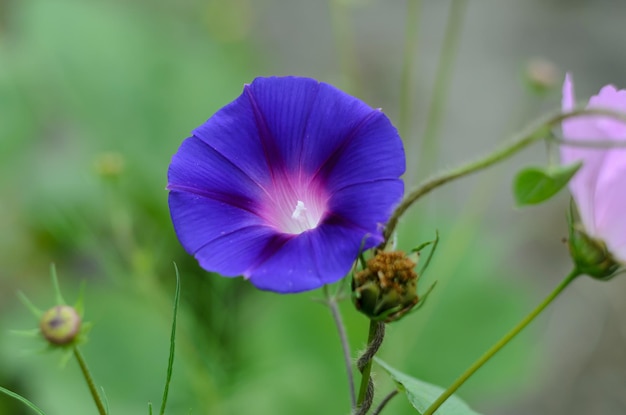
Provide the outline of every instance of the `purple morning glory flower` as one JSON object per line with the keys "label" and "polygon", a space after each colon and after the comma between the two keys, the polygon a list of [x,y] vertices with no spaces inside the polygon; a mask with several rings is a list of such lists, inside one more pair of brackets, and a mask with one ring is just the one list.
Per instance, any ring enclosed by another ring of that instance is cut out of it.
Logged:
{"label": "purple morning glory flower", "polygon": [[310,290],[337,281],[348,273],[362,244],[366,250],[382,241],[382,229],[403,194],[403,183],[399,178],[405,170],[404,150],[398,133],[384,113],[329,85],[307,78],[291,77],[256,78],[238,98],[218,111],[186,139],[173,157],[168,173],[169,204],[175,231],[183,247],[195,257],[203,268],[230,277],[242,275],[260,289],[284,293]]}
{"label": "purple morning glory flower", "polygon": [[[611,254],[619,261],[626,264],[626,149],[622,147],[589,147],[561,146],[561,158],[563,163],[568,164],[578,161],[583,161],[583,165],[570,182],[569,186],[579,212],[581,221],[587,235],[603,242]],[[577,140],[626,141],[626,123],[604,116],[582,116],[568,119],[562,122],[563,136],[569,140]],[[607,85],[589,100],[588,107],[609,109],[626,114],[626,90],[617,90],[613,85]],[[564,111],[572,110],[575,105],[573,81],[568,73],[563,86],[563,94],[562,107]]]}

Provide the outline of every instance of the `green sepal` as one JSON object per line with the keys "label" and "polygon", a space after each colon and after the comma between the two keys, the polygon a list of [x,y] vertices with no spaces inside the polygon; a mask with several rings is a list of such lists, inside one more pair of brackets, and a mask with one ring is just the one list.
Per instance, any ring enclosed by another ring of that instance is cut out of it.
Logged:
{"label": "green sepal", "polygon": [[420,296],[420,299],[418,303],[418,304],[409,312],[412,313],[416,311],[423,307],[427,299],[435,287],[437,283],[435,280],[424,294]]}
{"label": "green sepal", "polygon": [[439,233],[437,229],[435,232],[435,239],[432,241],[425,243],[428,245],[432,244],[432,246],[428,255],[425,261],[418,271],[418,275],[422,278],[424,274],[430,263],[439,243]]}
{"label": "green sepal", "polygon": [[434,243],[434,241],[427,241],[410,250],[411,253],[416,252],[418,253],[425,248],[430,245]]}
{"label": "green sepal", "polygon": [[[413,407],[417,410],[418,414],[422,415],[437,398],[444,392],[443,388],[420,380],[406,374],[392,367],[380,359],[376,357],[374,359],[392,378],[398,387],[399,391],[404,393]],[[437,415],[480,415],[471,409],[465,402],[455,395],[453,395],[444,402],[436,412]]]}
{"label": "green sepal", "polygon": [[540,167],[531,167],[521,170],[514,179],[513,190],[517,206],[519,207],[529,205],[538,204],[547,200],[553,196],[566,186],[569,181],[583,164],[578,162],[567,166],[555,165],[546,168]]}

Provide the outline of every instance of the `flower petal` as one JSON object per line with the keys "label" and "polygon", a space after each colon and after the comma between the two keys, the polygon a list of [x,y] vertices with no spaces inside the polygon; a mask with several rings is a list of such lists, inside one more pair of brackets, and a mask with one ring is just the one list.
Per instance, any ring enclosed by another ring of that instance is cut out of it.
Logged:
{"label": "flower petal", "polygon": [[198,250],[195,255],[201,267],[208,270],[213,270],[224,276],[241,276],[248,277],[251,271],[255,269],[259,263],[275,254],[291,238],[277,233],[265,226],[252,226],[250,227],[240,228],[232,232],[223,234]]}
{"label": "flower petal", "polygon": [[595,201],[595,210],[596,236],[604,240],[610,252],[617,258],[626,264],[626,149],[613,148],[606,158],[596,189]]}
{"label": "flower petal", "polygon": [[[223,235],[231,233],[240,229],[265,225],[260,217],[250,211],[237,207],[232,204],[186,192],[174,191],[169,192],[169,204],[171,216],[177,236],[188,253],[194,254],[204,246]],[[212,269],[218,272],[220,270]]]}
{"label": "flower petal", "polygon": [[193,135],[197,137],[211,147],[218,153],[248,175],[252,180],[264,188],[268,187],[271,183],[270,169],[256,121],[254,111],[249,99],[244,93],[235,100],[218,111],[202,125],[193,131]]}
{"label": "flower petal", "polygon": [[[596,230],[594,215],[594,207],[595,187],[598,175],[607,150],[599,149],[592,149],[564,144],[561,148],[561,159],[563,164],[570,164],[581,160],[584,164],[569,183],[570,190],[576,201],[581,220],[587,231],[591,236],[595,236]],[[604,134],[597,126],[592,117],[585,116],[569,118],[563,121],[562,125],[563,135],[567,140],[583,140],[588,141],[596,139],[601,140]],[[568,73],[563,86],[563,111],[571,111],[574,107],[574,98],[573,83]]]}
{"label": "flower petal", "polygon": [[626,183],[623,181],[626,176],[626,150],[623,150],[621,156],[623,164],[619,171],[619,176],[615,175],[615,180],[612,182],[608,182],[603,186],[598,188],[598,192],[596,200],[597,207],[596,210],[596,231],[599,237],[605,242],[608,249],[611,254],[622,262],[626,264]]}
{"label": "flower petal", "polygon": [[[404,185],[400,179],[384,179],[379,181],[351,185],[336,192],[329,201],[329,206],[331,211],[355,228],[360,229],[371,236],[372,245],[382,242],[382,230],[392,213],[395,206],[399,203],[403,193]],[[364,203],[363,195],[367,195],[366,203]]]}
{"label": "flower petal", "polygon": [[[336,165],[336,161],[331,161],[347,146],[356,138],[362,126],[368,123],[369,118],[375,116],[380,113],[361,101],[325,83],[320,83],[319,89],[315,103],[311,108],[299,160],[301,171],[310,174],[315,174],[326,164],[331,162]],[[380,137],[382,141],[388,137]]]}
{"label": "flower petal", "polygon": [[283,174],[287,172],[298,172],[300,165],[300,159],[304,142],[310,140],[306,135],[306,128],[312,108],[316,101],[320,84],[313,79],[294,77],[270,78],[256,78],[250,85],[246,87],[245,94],[251,103],[259,132],[259,137],[262,142],[265,152],[265,156],[269,161],[270,168],[278,170]]}
{"label": "flower petal", "polygon": [[168,189],[190,192],[254,212],[258,209],[259,201],[265,191],[245,173],[210,146],[196,137],[190,137],[184,141],[178,151],[173,157],[168,172]]}
{"label": "flower petal", "polygon": [[315,229],[301,234],[288,241],[267,260],[250,273],[250,280],[257,288],[284,293],[294,293],[314,289],[326,284],[332,283],[344,277],[350,270],[361,246],[361,239],[358,233],[341,225],[325,224]]}
{"label": "flower petal", "polygon": [[396,179],[405,172],[404,151],[402,142],[395,128],[384,114],[379,111],[374,111],[354,132],[354,137],[332,155],[318,171],[317,177],[328,185],[328,192],[333,192],[349,185],[384,179]]}

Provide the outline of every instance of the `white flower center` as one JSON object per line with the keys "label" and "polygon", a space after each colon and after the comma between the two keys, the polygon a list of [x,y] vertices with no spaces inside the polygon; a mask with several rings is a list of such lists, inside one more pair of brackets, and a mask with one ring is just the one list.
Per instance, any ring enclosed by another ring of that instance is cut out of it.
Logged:
{"label": "white flower center", "polygon": [[327,207],[327,198],[324,191],[319,188],[292,182],[284,181],[278,183],[271,193],[271,198],[266,206],[266,217],[270,224],[283,233],[297,235],[317,227],[325,215]]}
{"label": "white flower center", "polygon": [[[303,202],[299,200],[298,200],[295,208],[293,213],[292,214],[292,218],[297,220],[301,218],[301,215],[303,211],[306,211],[306,209]],[[302,219],[304,219],[303,216]]]}
{"label": "white flower center", "polygon": [[300,233],[306,230],[315,228],[318,224],[321,218],[321,212],[310,212],[305,206],[304,201],[298,200],[296,204],[295,208],[291,216],[293,220],[290,227],[288,225],[288,230],[292,231],[296,231],[292,233]]}

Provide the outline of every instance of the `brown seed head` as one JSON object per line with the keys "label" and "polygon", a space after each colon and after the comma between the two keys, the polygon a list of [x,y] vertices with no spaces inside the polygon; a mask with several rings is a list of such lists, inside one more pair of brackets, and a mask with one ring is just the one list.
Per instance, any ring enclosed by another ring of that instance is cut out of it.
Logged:
{"label": "brown seed head", "polygon": [[365,269],[355,274],[353,284],[353,296],[356,307],[371,318],[383,320],[387,322],[393,321],[399,318],[411,309],[418,302],[417,291],[417,281],[418,277],[414,269],[416,263],[406,256],[404,252],[398,251],[393,252],[379,251],[374,257],[367,261]]}

